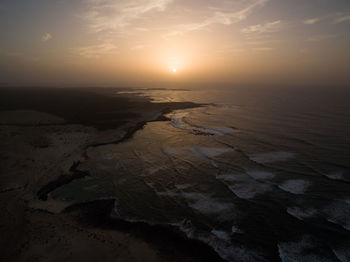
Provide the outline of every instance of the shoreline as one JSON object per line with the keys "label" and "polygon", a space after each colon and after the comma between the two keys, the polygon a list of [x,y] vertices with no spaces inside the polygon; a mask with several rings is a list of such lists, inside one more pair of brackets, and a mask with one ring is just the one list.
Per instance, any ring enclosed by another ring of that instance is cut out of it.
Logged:
{"label": "shoreline", "polygon": [[195,260],[192,261],[214,261],[223,262],[224,260],[215,252],[213,248],[200,240],[188,238],[185,233],[179,230],[176,226],[168,225],[148,224],[150,223],[139,221],[128,221],[121,218],[112,217],[112,211],[115,205],[115,200],[111,199],[112,200],[97,200],[89,202],[76,204],[66,208],[62,213],[72,213],[77,215],[79,223],[85,225],[103,229],[106,228],[109,230],[115,230],[131,234],[163,250],[167,250],[168,253],[178,252],[179,257],[174,259],[176,262],[180,258],[188,257]]}
{"label": "shoreline", "polygon": [[[80,179],[89,175],[87,171],[79,170],[79,166],[86,156],[87,148],[120,143],[129,139],[149,122],[170,120],[164,115],[175,110],[199,107],[204,105],[189,103],[153,103],[147,98],[117,96],[112,88],[109,97],[105,89],[100,92],[68,90],[53,91],[46,89],[47,93],[39,99],[44,100],[46,95],[50,101],[38,103],[38,89],[34,89],[32,95],[28,95],[32,90],[25,90],[25,96],[20,89],[8,91],[6,95],[1,88],[2,102],[8,98],[7,102],[1,104],[0,111],[1,130],[0,134],[1,142],[0,158],[2,163],[1,172],[6,175],[1,177],[0,206],[4,211],[0,218],[1,233],[0,244],[4,247],[0,254],[7,261],[25,261],[34,257],[41,258],[37,261],[51,261],[56,260],[75,261],[92,257],[97,255],[100,257],[89,261],[100,261],[102,252],[107,260],[114,260],[118,257],[124,261],[144,261],[145,253],[150,261],[223,261],[211,247],[201,241],[189,239],[179,232],[167,227],[136,223],[113,219],[105,215],[110,212],[108,208],[114,200],[95,201],[72,205],[75,207],[58,207],[44,201],[53,190],[76,179]],[[65,111],[60,115],[52,115],[52,112],[66,107],[71,109],[78,105],[84,104],[74,99],[82,100],[81,95],[95,105],[95,112],[90,122],[87,121],[89,113],[94,110],[89,108],[85,111],[78,107],[78,114],[68,119],[64,118]],[[100,224],[95,227],[82,223],[77,218],[83,216],[87,211],[93,216],[84,218],[99,220]],[[71,101],[59,105],[60,97],[67,97],[70,92],[76,93]],[[53,254],[47,254],[45,251],[48,246],[53,249]],[[101,206],[105,216],[99,217],[98,210]],[[91,234],[98,234],[100,238],[90,238]],[[123,121],[112,121],[119,115]],[[25,108],[18,107],[26,99]],[[50,212],[50,208],[59,210],[63,212]],[[116,110],[113,110],[113,99],[115,99]],[[105,98],[108,102],[107,106],[102,104]],[[35,120],[33,124],[28,123],[28,119]],[[107,238],[112,241],[106,245]],[[164,243],[164,236],[169,238]],[[45,109],[40,111],[35,111],[39,108]],[[193,244],[196,252],[192,252]],[[86,250],[85,245],[91,247]],[[112,110],[111,115],[107,110]],[[61,221],[66,221],[64,225]],[[101,107],[96,106],[100,103]]]}

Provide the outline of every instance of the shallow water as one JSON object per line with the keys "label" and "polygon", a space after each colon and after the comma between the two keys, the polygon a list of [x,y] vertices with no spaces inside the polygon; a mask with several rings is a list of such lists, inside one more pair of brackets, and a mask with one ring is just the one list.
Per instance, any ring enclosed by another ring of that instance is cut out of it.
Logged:
{"label": "shallow water", "polygon": [[130,140],[117,145],[100,146],[88,149],[88,160],[80,167],[88,169],[95,179],[88,178],[75,181],[51,193],[51,199],[78,202],[104,198],[117,198],[115,212],[121,218],[133,221],[176,225],[190,237],[202,240],[210,245],[226,260],[235,261],[350,261],[350,118],[349,91],[342,89],[232,88],[207,90],[195,89],[191,91],[175,90],[145,90],[140,92],[158,101],[192,101],[210,104],[199,108],[175,111],[168,115],[171,121],[149,123]]}

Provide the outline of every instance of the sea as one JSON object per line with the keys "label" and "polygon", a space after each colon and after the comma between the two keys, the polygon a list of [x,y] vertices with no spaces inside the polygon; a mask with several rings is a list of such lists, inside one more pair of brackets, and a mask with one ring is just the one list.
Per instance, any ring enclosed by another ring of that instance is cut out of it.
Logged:
{"label": "sea", "polygon": [[99,199],[115,198],[115,206],[111,216],[133,222],[141,221],[153,225],[170,225],[175,227],[189,238],[200,240],[210,246],[226,261],[280,261],[284,262],[305,261],[316,262],[337,261],[343,262],[350,261],[350,89],[327,87],[227,87],[213,86],[188,89],[144,89],[128,92],[151,99],[153,103],[190,101],[203,104],[197,108],[174,111],[166,115],[170,121],[149,122],[129,139],[121,143],[88,148],[86,163],[81,164],[87,168],[92,176],[74,181],[49,193],[52,199],[77,203]]}

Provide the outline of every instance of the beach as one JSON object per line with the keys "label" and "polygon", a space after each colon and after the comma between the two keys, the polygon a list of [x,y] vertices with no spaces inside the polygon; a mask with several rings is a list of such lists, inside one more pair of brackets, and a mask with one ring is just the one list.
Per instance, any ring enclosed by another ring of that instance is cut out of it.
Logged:
{"label": "beach", "polygon": [[[176,261],[180,258],[184,261],[206,261],[220,260],[215,253],[199,242],[190,245],[201,251],[195,254],[188,247],[188,240],[170,227],[160,228],[114,220],[110,216],[114,203],[114,198],[76,205],[66,205],[53,201],[45,201],[45,196],[58,187],[90,174],[76,175],[79,169],[79,163],[84,160],[87,147],[101,144],[118,143],[128,139],[147,122],[166,120],[163,115],[175,109],[195,107],[200,106],[193,103],[173,103],[153,104],[148,99],[127,95],[117,95],[116,89],[74,89],[2,88],[0,102],[1,179],[0,198],[1,211],[1,256],[4,261]],[[174,235],[164,239],[165,232]]]}

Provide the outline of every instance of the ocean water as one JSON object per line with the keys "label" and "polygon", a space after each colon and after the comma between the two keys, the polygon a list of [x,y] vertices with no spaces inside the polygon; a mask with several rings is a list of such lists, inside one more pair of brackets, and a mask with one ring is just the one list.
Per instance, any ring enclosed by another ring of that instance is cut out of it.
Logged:
{"label": "ocean water", "polygon": [[175,111],[167,115],[172,121],[148,123],[143,129],[136,132],[133,138],[122,143],[89,148],[87,152],[88,159],[79,168],[89,170],[92,177],[75,181],[52,192],[49,197],[61,201],[82,202],[94,199],[116,198],[115,207],[112,215],[130,221],[142,221],[152,224],[174,224],[190,238],[198,239],[213,247],[220,256],[228,261],[350,261],[350,92],[345,89],[325,88],[217,88],[178,90],[137,90],[138,95],[149,96],[154,102],[191,101],[207,104],[198,108]]}

